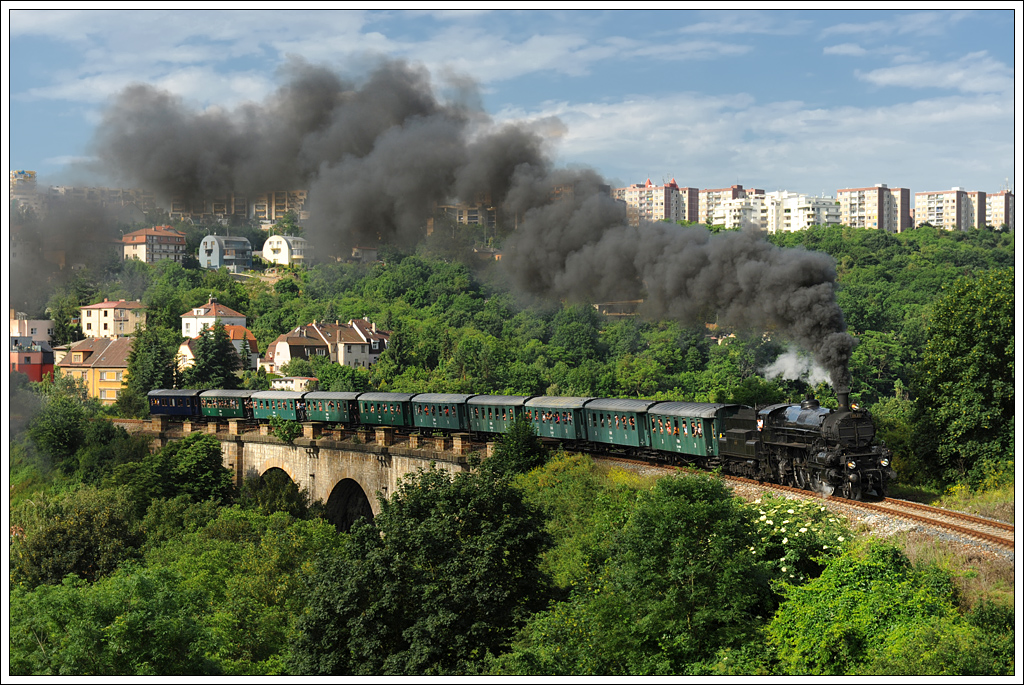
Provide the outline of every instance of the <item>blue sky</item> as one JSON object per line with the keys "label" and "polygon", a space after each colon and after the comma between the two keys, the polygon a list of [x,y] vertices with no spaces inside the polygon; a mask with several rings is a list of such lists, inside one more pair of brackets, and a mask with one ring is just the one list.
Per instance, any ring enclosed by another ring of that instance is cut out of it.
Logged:
{"label": "blue sky", "polygon": [[496,119],[548,122],[559,164],[591,166],[617,184],[674,179],[681,184],[709,189],[731,185],[834,195],[837,188],[885,183],[918,192],[956,187],[993,192],[1014,183],[1020,133],[1015,103],[1015,29],[1021,34],[1021,14],[1005,9],[970,11],[866,10],[540,11],[422,12],[396,11],[206,11],[190,9],[135,11],[20,10],[9,14],[10,169],[36,169],[42,182],[102,185],[103,179],[73,178],[66,163],[88,157],[92,131],[108,98],[132,82],[147,82],[174,92],[196,107],[233,107],[247,100],[261,100],[279,84],[277,69],[291,55],[357,79],[378,54],[425,64],[440,85],[452,75],[469,76],[478,83],[482,107]]}

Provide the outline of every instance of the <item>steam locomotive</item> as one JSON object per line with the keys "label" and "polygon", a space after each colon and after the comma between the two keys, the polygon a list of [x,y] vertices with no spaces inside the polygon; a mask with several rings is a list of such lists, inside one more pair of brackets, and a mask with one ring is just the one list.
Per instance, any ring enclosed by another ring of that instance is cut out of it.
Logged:
{"label": "steam locomotive", "polygon": [[652,400],[422,393],[253,391],[247,390],[188,390],[166,389],[148,393],[150,414],[174,419],[215,420],[222,418],[265,421],[275,416],[288,420],[340,425],[346,428],[389,426],[400,432],[425,431],[436,434],[468,433],[478,439],[491,439],[506,432],[517,417],[526,416],[540,437],[558,441],[567,449],[621,454],[661,463],[718,469],[724,472],[858,500],[871,492],[883,498],[892,475],[890,450],[876,442],[874,427],[869,412],[850,407],[848,393],[839,393],[839,409],[832,410],[811,399],[798,404],[777,404],[757,410],[739,404],[675,402],[660,402]]}

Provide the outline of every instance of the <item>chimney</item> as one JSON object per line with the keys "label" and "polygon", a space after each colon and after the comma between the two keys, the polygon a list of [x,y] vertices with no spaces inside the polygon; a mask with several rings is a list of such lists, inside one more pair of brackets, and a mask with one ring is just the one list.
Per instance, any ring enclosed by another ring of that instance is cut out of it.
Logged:
{"label": "chimney", "polygon": [[838,406],[838,411],[850,411],[850,405],[849,396],[850,392],[849,388],[837,390]]}

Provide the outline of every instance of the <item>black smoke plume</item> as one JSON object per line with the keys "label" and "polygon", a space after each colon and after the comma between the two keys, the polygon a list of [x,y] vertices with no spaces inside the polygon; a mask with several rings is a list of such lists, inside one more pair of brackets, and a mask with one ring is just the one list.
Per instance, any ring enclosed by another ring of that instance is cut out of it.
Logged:
{"label": "black smoke plume", "polygon": [[714,235],[703,229],[664,224],[626,225],[624,207],[611,198],[602,179],[592,171],[552,169],[542,137],[526,125],[497,126],[474,104],[480,100],[464,80],[452,85],[459,96],[447,102],[439,98],[426,70],[400,61],[383,61],[360,86],[346,81],[327,69],[293,60],[284,70],[288,82],[262,104],[249,103],[234,110],[190,111],[178,98],[141,84],[122,91],[104,117],[96,138],[96,154],[104,167],[122,179],[168,196],[209,197],[229,192],[247,194],[308,187],[308,236],[318,254],[343,256],[358,243],[412,243],[421,238],[434,203],[487,200],[504,208],[504,221],[517,226],[504,262],[521,288],[544,296],[590,302],[644,297],[647,316],[697,323],[712,319],[741,329],[776,329],[815,355],[839,388],[849,385],[846,367],[853,345],[835,300],[835,270],[831,258],[822,254],[776,248],[754,233],[730,232]]}

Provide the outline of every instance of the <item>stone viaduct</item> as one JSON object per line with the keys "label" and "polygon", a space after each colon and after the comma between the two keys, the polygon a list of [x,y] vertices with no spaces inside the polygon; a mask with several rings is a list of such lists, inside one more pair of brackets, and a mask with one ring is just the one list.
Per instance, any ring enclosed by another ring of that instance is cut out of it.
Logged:
{"label": "stone viaduct", "polygon": [[470,470],[468,455],[476,448],[491,452],[492,444],[471,446],[468,435],[441,438],[414,436],[397,436],[390,427],[372,430],[322,432],[319,424],[303,424],[304,434],[289,444],[269,434],[269,427],[264,424],[253,430],[254,426],[235,420],[202,424],[170,424],[164,416],[147,421],[114,419],[114,423],[134,433],[152,437],[151,450],[157,451],[170,442],[193,432],[205,432],[215,436],[221,444],[223,463],[233,474],[237,485],[251,476],[261,476],[272,469],[281,469],[299,488],[308,490],[312,500],[324,502],[328,519],[344,530],[360,516],[375,516],[379,511],[378,493],[387,498],[394,493],[402,476],[435,466],[453,473]]}

